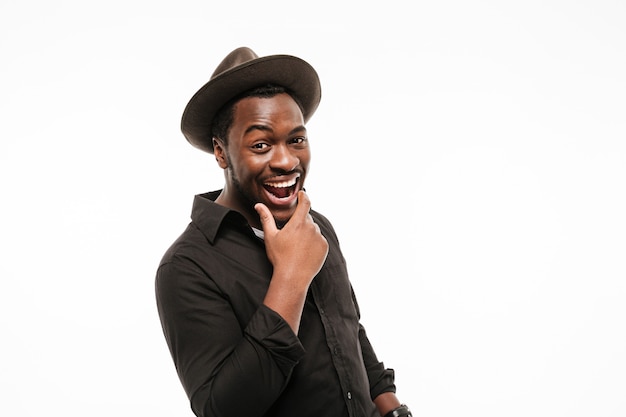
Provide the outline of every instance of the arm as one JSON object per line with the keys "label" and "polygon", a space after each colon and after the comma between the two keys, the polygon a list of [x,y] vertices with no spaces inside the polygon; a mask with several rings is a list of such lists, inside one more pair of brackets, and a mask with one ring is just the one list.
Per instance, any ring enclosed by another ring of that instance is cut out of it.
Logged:
{"label": "arm", "polygon": [[396,388],[394,382],[394,371],[391,369],[385,369],[383,363],[378,361],[364,329],[361,325],[359,335],[361,343],[363,356],[370,384],[370,391],[374,402],[381,416],[385,416],[389,412],[399,407],[401,404],[395,394]]}
{"label": "arm", "polygon": [[[370,386],[370,392],[373,400],[381,416],[384,416],[391,411],[401,406],[399,399],[395,395],[396,388],[394,382],[394,370],[384,368],[383,363],[378,360],[363,326],[359,324],[359,337],[364,363],[366,368]],[[353,290],[352,297],[360,320],[360,311],[356,297]]]}
{"label": "arm", "polygon": [[279,396],[289,379],[292,370],[304,353],[302,346],[285,321],[265,306],[260,306],[243,328],[237,319],[230,305],[213,282],[193,262],[175,257],[172,261],[160,266],[156,281],[157,304],[162,325],[179,377],[190,400],[192,409],[197,416],[231,416],[235,410],[243,415],[261,416]]}
{"label": "arm", "polygon": [[255,208],[259,214],[265,235],[266,250],[268,257],[274,268],[272,278],[265,298],[263,303],[284,318],[297,335],[307,292],[310,284],[321,268],[326,258],[328,251],[328,243],[321,233],[318,225],[314,223],[310,213],[310,201],[305,192],[300,191],[298,195],[298,205],[292,217],[282,229],[278,230],[269,209],[261,203],[257,204]]}
{"label": "arm", "polygon": [[278,398],[288,382],[294,367],[305,353],[296,335],[308,286],[324,261],[327,251],[327,244],[308,214],[309,204],[305,195],[301,195],[296,213],[282,230],[277,230],[267,207],[260,207],[266,238],[267,255],[274,266],[272,280],[264,301],[245,326],[239,322],[228,300],[209,276],[191,259],[175,256],[159,268],[156,281],[157,304],[162,325],[177,371],[196,415],[227,416],[236,414],[260,417]]}
{"label": "arm", "polygon": [[401,403],[393,392],[386,392],[377,396],[374,400],[374,402],[381,416],[385,416],[390,411],[400,407]]}

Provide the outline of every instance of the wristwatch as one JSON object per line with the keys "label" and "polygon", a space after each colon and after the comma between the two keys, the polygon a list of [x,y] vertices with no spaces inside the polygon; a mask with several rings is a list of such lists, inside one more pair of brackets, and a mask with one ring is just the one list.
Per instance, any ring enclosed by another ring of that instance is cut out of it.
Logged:
{"label": "wristwatch", "polygon": [[404,404],[402,404],[402,405],[390,411],[386,414],[385,413],[384,417],[412,417],[412,414],[409,408]]}

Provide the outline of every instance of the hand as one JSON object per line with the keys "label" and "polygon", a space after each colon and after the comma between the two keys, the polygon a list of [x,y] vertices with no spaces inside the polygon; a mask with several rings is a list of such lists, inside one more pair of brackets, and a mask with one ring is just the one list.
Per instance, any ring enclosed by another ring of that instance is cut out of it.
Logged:
{"label": "hand", "polygon": [[298,192],[298,203],[295,211],[291,218],[282,229],[278,229],[270,210],[262,203],[255,204],[255,209],[259,214],[265,237],[266,253],[274,268],[273,279],[284,280],[286,285],[298,290],[306,290],[315,276],[321,268],[326,258],[328,251],[328,243],[320,231],[319,226],[315,224],[309,212],[311,204],[309,198],[303,190]]}

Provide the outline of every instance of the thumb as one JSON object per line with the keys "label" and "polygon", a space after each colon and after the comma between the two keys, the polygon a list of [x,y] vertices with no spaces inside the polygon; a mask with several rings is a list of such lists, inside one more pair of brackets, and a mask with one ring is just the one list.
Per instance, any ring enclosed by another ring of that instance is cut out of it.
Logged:
{"label": "thumb", "polygon": [[274,218],[271,213],[267,206],[262,203],[257,203],[254,207],[259,215],[262,227],[265,233],[272,233],[277,231],[277,229]]}

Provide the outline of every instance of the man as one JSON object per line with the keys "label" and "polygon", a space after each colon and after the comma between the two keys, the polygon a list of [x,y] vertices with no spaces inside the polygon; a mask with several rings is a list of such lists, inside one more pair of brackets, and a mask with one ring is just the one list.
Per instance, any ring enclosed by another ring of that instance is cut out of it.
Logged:
{"label": "man", "polygon": [[410,416],[409,410],[396,399],[393,371],[378,361],[359,321],[359,312],[335,232],[327,219],[313,210],[303,188],[311,155],[305,125],[318,106],[322,92],[316,71],[306,62],[293,56],[277,55],[260,58],[249,48],[238,48],[224,59],[207,83],[192,97],[182,116],[182,131],[191,144],[214,155],[226,178],[223,190],[195,196],[190,225],[164,255],[156,276],[157,303],[161,324],[179,376],[196,416],[296,416],[335,417]]}

